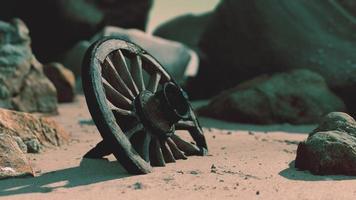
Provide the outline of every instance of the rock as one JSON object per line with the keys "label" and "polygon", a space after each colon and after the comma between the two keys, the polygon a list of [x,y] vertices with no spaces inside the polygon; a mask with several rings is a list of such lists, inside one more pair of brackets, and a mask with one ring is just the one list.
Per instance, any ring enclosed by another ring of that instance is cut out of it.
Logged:
{"label": "rock", "polygon": [[247,80],[264,73],[276,72],[302,68],[306,68],[318,73],[324,77],[329,87],[344,99],[347,104],[349,110],[356,114],[356,93],[351,91],[356,91],[356,53],[355,16],[355,1],[349,0],[321,1],[294,1],[254,0],[246,1],[224,0],[217,7],[213,17],[203,34],[200,44],[202,51],[207,55],[210,71],[207,75],[210,82],[206,82],[206,87],[217,90],[232,87],[242,81]]}
{"label": "rock", "polygon": [[[212,17],[212,12],[208,12],[200,15],[195,15],[191,14],[183,15],[168,21],[162,24],[155,30],[153,34],[159,37],[182,43],[186,45],[199,53],[199,42],[202,34],[209,23]],[[189,30],[189,34],[187,34],[187,30]]]}
{"label": "rock", "polygon": [[20,19],[15,19],[10,23],[0,22],[0,107],[28,112],[55,112],[57,109],[57,99],[56,90],[52,83],[47,79],[43,73],[42,65],[38,62],[32,53],[30,45],[29,31],[24,23]]}
{"label": "rock", "polygon": [[327,113],[334,111],[345,111],[345,106],[341,99],[334,95],[328,88],[323,78],[319,75],[308,70],[299,69],[288,73],[277,73],[271,76],[265,75],[243,83],[232,89],[228,90],[213,98],[209,105],[198,110],[200,114],[206,116],[235,122],[254,123],[266,124],[275,123],[290,123],[295,124],[316,123]]}
{"label": "rock", "polygon": [[42,117],[37,117],[31,114],[7,110],[5,109],[0,109],[0,134],[6,134],[12,136],[19,137],[27,147],[27,153],[37,153],[44,147],[59,146],[67,142],[70,136],[52,120]]}
{"label": "rock", "polygon": [[14,138],[7,134],[0,133],[0,179],[4,179],[5,178],[22,176],[31,175],[33,176],[34,174],[33,170],[28,161],[25,155],[21,150],[17,144]]}
{"label": "rock", "polygon": [[71,102],[74,100],[75,94],[75,77],[72,71],[63,66],[62,64],[58,63],[49,63],[44,66],[44,71],[45,75],[49,78],[56,88],[57,92],[58,101],[61,102]]}
{"label": "rock", "polygon": [[354,119],[352,117],[345,113],[339,112],[332,112],[325,116],[321,122],[320,121],[319,126],[310,134],[312,135],[315,133],[333,130],[337,130],[342,132],[346,132],[351,135],[351,136],[356,137],[356,123]]}
{"label": "rock", "polygon": [[298,145],[297,154],[294,166],[302,170],[308,170],[315,174],[322,175],[331,175],[338,174],[351,175],[356,176],[356,122],[352,117],[344,113],[334,112],[327,115],[316,129],[310,134],[306,141],[302,142]]}
{"label": "rock", "polygon": [[19,147],[23,153],[27,153],[28,151],[27,146],[20,137],[16,136],[12,136],[12,137],[16,142]]}
{"label": "rock", "polygon": [[30,139],[26,141],[25,140],[25,144],[27,147],[27,153],[39,153],[41,151],[42,147],[39,141],[37,140],[39,139],[33,138],[31,139]]}

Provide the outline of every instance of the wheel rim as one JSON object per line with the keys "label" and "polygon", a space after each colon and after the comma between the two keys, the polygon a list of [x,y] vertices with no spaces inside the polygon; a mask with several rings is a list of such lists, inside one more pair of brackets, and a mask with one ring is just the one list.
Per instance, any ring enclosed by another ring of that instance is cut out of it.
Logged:
{"label": "wheel rim", "polygon": [[[104,38],[93,45],[89,48],[83,63],[82,73],[83,87],[89,110],[105,144],[106,154],[112,153],[129,172],[134,174],[149,173],[152,166],[161,166],[179,159],[185,159],[190,155],[206,155],[207,147],[202,130],[184,92],[158,62],[144,50],[132,43],[116,38]],[[196,144],[188,142],[174,134],[175,130],[188,130]]]}

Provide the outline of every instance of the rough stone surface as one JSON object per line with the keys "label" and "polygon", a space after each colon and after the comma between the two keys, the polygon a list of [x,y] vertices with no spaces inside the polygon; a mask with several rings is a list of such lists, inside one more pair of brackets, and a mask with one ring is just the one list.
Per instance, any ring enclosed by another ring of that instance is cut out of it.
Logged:
{"label": "rough stone surface", "polygon": [[306,68],[316,72],[323,76],[331,89],[344,100],[350,113],[356,114],[356,91],[356,78],[356,54],[355,15],[355,1],[349,0],[323,1],[297,1],[251,0],[247,1],[223,0],[217,8],[213,18],[204,33],[200,43],[200,47],[210,60],[209,61],[211,71],[206,75],[210,75],[210,87],[217,90],[232,87],[241,81],[248,80],[260,74],[302,68]]}
{"label": "rough stone surface", "polygon": [[225,120],[238,122],[257,123],[265,124],[274,123],[291,123],[295,124],[312,123],[317,123],[321,117],[330,112],[337,111],[341,111],[346,110],[343,102],[328,89],[322,76],[308,70],[295,70],[288,73],[278,73],[272,76],[261,76],[241,84],[232,89],[225,91],[211,100],[208,106],[203,107],[198,111],[202,115]]}
{"label": "rough stone surface", "polygon": [[45,75],[49,78],[56,88],[57,92],[58,101],[61,102],[71,102],[74,100],[75,94],[75,77],[72,71],[63,66],[62,64],[58,63],[49,63],[44,66],[44,71]]}
{"label": "rough stone surface", "polygon": [[59,146],[67,142],[69,138],[69,135],[53,121],[46,118],[41,117],[37,117],[31,114],[7,110],[5,109],[0,109],[0,134],[7,134],[7,135],[19,137],[27,147],[27,153],[37,153],[44,147]]}
{"label": "rough stone surface", "polygon": [[24,23],[20,19],[15,19],[10,23],[0,22],[0,107],[28,112],[53,112],[57,110],[57,102],[56,89],[43,73],[42,65],[38,62],[32,53],[30,45],[29,31]]}
{"label": "rough stone surface", "polygon": [[7,134],[0,133],[0,179],[4,179],[5,178],[23,176],[30,175],[34,175],[34,174],[33,170],[24,153],[22,152],[17,143],[13,137]]}
{"label": "rough stone surface", "polygon": [[23,153],[27,153],[28,151],[28,150],[27,146],[21,138],[17,136],[12,136],[12,137],[16,142],[19,147]]}
{"label": "rough stone surface", "polygon": [[349,175],[356,175],[356,122],[352,117],[344,113],[334,112],[329,114],[323,119],[318,128],[317,128],[310,134],[306,141],[302,142],[298,145],[297,154],[295,162],[296,167],[303,170],[310,170],[312,173],[322,175],[340,174]]}

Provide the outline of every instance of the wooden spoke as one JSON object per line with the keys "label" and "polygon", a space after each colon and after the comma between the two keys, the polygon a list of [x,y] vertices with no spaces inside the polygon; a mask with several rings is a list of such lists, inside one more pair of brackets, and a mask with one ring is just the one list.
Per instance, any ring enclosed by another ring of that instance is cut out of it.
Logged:
{"label": "wooden spoke", "polygon": [[165,162],[168,163],[176,162],[175,161],[175,159],[172,152],[171,151],[166,141],[161,141],[160,144],[161,144],[161,148]]}
{"label": "wooden spoke", "polygon": [[155,73],[151,76],[148,84],[147,89],[154,93],[156,92],[161,78],[161,74],[157,72]]}
{"label": "wooden spoke", "polygon": [[116,70],[114,65],[108,56],[105,59],[104,66],[106,67],[107,71],[103,70],[103,75],[107,77],[111,77],[108,81],[112,84],[117,91],[119,91],[127,97],[131,99],[132,101],[134,98],[134,96],[132,92],[128,87],[124,81],[121,77]]}
{"label": "wooden spoke", "polygon": [[179,149],[183,151],[187,156],[194,155],[200,155],[200,149],[195,145],[185,141],[175,134],[171,136],[172,139]]}
{"label": "wooden spoke", "polygon": [[184,152],[181,151],[174,142],[171,138],[168,138],[167,140],[167,144],[168,144],[172,152],[175,159],[185,159],[183,160],[187,159],[187,158],[184,153]]}
{"label": "wooden spoke", "polygon": [[125,134],[127,138],[130,138],[135,134],[139,132],[144,130],[144,128],[142,124],[137,124],[137,125],[127,131],[125,131]]}
{"label": "wooden spoke", "polygon": [[142,54],[143,57],[145,61],[143,66],[147,72],[148,71],[151,74],[156,72],[159,71],[159,73],[163,74],[163,80],[166,81],[170,81],[171,79],[169,75],[155,59],[150,56],[146,54]]}
{"label": "wooden spoke", "polygon": [[123,95],[114,88],[103,78],[102,81],[104,88],[107,100],[111,102],[115,107],[125,109],[131,109],[132,103],[132,101]]}
{"label": "wooden spoke", "polygon": [[139,91],[141,91],[145,90],[145,86],[143,77],[142,66],[142,60],[140,56],[138,55],[136,55],[134,59],[131,62],[131,73],[132,77],[134,80],[137,86]]}
{"label": "wooden spoke", "polygon": [[145,131],[145,135],[143,143],[142,152],[143,159],[147,161],[145,162],[149,162],[150,158],[149,159],[150,145],[152,137],[150,133],[146,132]]}
{"label": "wooden spoke", "polygon": [[107,101],[109,107],[112,112],[117,113],[123,116],[134,116],[134,113],[132,111],[119,108],[115,106],[109,101]]}
{"label": "wooden spoke", "polygon": [[193,121],[185,121],[181,120],[175,124],[176,131],[177,130],[189,130],[196,127]]}
{"label": "wooden spoke", "polygon": [[127,64],[124,56],[121,50],[118,50],[114,52],[113,57],[113,63],[117,71],[124,81],[134,94],[134,95],[138,95],[139,91],[132,77]]}
{"label": "wooden spoke", "polygon": [[150,162],[151,166],[165,166],[165,161],[162,152],[160,143],[157,138],[153,138],[150,145]]}

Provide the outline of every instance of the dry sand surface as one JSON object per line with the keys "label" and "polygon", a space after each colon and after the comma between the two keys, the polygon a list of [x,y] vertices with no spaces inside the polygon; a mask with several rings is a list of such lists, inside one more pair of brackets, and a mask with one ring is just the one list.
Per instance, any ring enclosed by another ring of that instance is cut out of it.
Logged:
{"label": "dry sand surface", "polygon": [[[0,199],[21,199],[25,200],[52,199],[64,200],[71,199],[79,200],[97,199],[101,200],[108,199],[155,199],[288,199],[356,199],[356,181],[354,177],[340,176],[314,176],[307,172],[297,171],[293,166],[298,142],[306,138],[306,133],[314,126],[292,126],[288,125],[262,126],[241,125],[219,122],[215,120],[202,119],[203,127],[216,127],[220,128],[204,128],[209,148],[209,155],[205,157],[191,157],[187,160],[169,164],[165,167],[155,168],[153,173],[147,175],[131,176],[110,156],[109,161],[101,160],[82,160],[82,156],[101,139],[95,126],[90,123],[90,117],[82,96],[80,96],[75,103],[60,105],[59,116],[51,117],[72,134],[72,139],[69,144],[57,149],[47,149],[44,153],[28,155],[38,174],[36,178],[27,178],[9,179],[0,181]],[[234,130],[222,130],[221,128]]]}

